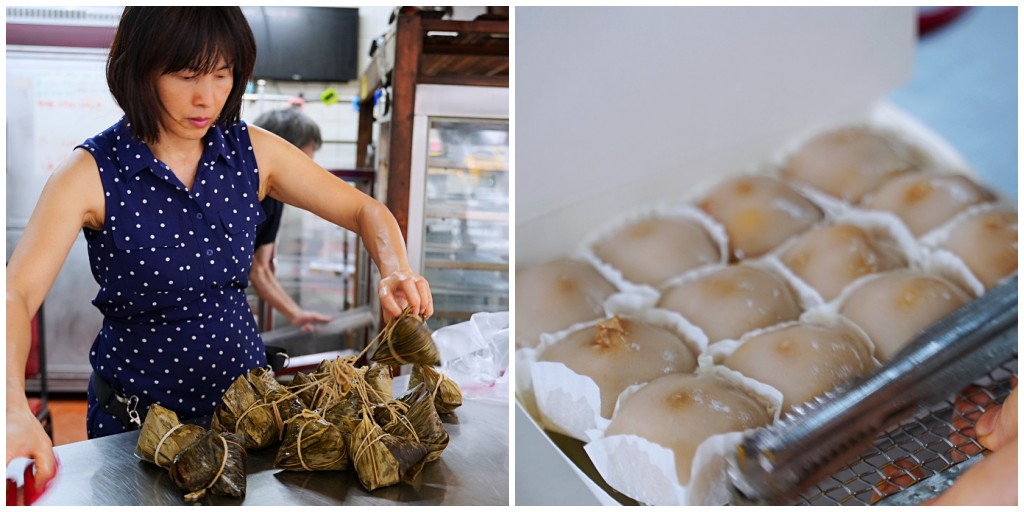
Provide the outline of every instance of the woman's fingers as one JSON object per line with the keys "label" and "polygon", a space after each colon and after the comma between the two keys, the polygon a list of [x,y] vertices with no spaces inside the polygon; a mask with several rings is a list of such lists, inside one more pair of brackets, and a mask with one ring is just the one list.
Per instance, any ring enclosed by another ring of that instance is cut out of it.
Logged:
{"label": "woman's fingers", "polygon": [[397,317],[401,314],[403,308],[398,303],[394,292],[389,285],[390,284],[387,277],[380,282],[378,292],[385,323]]}
{"label": "woman's fingers", "polygon": [[434,313],[432,296],[427,280],[421,276],[412,272],[395,272],[381,280],[379,287],[379,297],[386,321],[399,316],[405,307],[409,307],[414,314],[423,318],[428,318]]}
{"label": "woman's fingers", "polygon": [[991,450],[997,450],[1017,437],[1017,388],[1014,389],[1001,405],[992,408],[982,414],[975,426],[975,431],[981,444]]}
{"label": "woman's fingers", "polygon": [[35,495],[38,496],[50,482],[56,474],[57,462],[52,449],[48,449],[41,452],[34,457],[35,473],[34,479],[35,487]]}
{"label": "woman's fingers", "polygon": [[421,298],[418,292],[416,282],[418,280],[423,280],[423,278],[418,276],[415,276],[400,280],[399,285],[401,292],[404,296],[408,305],[414,314],[420,315]]}
{"label": "woman's fingers", "polygon": [[37,491],[42,489],[53,477],[56,471],[56,462],[53,450],[52,442],[34,415],[26,409],[24,412],[9,413],[7,417],[7,465],[16,457],[26,457],[34,460],[35,468],[35,486]]}
{"label": "woman's fingers", "polygon": [[430,291],[429,284],[426,279],[421,279],[416,282],[417,291],[421,299],[421,307],[420,314],[425,319],[431,317],[434,312],[432,296]]}

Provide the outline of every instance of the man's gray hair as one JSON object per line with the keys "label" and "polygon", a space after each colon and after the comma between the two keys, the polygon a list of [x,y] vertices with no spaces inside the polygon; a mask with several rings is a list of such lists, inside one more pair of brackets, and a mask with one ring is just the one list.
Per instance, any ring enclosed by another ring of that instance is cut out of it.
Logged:
{"label": "man's gray hair", "polygon": [[315,121],[294,107],[266,112],[257,117],[253,124],[269,131],[283,138],[295,146],[301,148],[311,143],[314,143],[314,151],[322,146],[322,140],[320,130]]}

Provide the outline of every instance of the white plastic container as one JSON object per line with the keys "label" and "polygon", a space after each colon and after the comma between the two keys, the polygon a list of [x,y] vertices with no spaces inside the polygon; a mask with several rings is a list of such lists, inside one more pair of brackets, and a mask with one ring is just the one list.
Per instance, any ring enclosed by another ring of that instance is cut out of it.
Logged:
{"label": "white plastic container", "polygon": [[[678,203],[698,197],[729,175],[758,170],[788,143],[808,133],[843,123],[881,122],[911,133],[930,151],[954,162],[960,157],[926,129],[891,106],[878,104],[879,98],[910,77],[916,31],[914,8],[517,8],[516,13],[516,266],[522,266],[579,253],[588,236],[626,212],[657,203]],[[529,399],[518,395],[516,435],[516,505],[619,503],[587,475],[579,452],[568,457],[538,426]],[[552,475],[572,479],[572,483],[553,485]]]}

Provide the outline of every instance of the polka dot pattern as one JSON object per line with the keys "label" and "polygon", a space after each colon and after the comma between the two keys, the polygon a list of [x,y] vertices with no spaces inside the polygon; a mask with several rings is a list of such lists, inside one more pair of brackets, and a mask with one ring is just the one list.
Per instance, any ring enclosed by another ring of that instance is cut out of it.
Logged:
{"label": "polka dot pattern", "polygon": [[[102,230],[84,229],[93,274],[101,289],[92,303],[105,315],[103,325],[90,351],[90,361],[96,374],[127,395],[138,395],[140,411],[157,402],[185,419],[210,415],[225,390],[237,376],[266,363],[264,348],[244,294],[254,253],[255,228],[266,217],[258,201],[258,169],[244,122],[227,128],[212,127],[204,138],[204,149],[192,190],[180,182],[168,166],[154,157],[147,144],[134,139],[125,119],[80,145],[95,157],[104,188],[106,215]],[[99,407],[90,385],[87,433],[90,438],[121,432],[123,427]]]}

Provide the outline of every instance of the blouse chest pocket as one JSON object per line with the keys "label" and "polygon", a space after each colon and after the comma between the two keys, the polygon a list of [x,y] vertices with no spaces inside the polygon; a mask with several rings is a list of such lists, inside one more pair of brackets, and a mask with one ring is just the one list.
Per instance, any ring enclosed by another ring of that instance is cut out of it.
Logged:
{"label": "blouse chest pocket", "polygon": [[251,267],[254,250],[255,233],[257,225],[266,218],[261,205],[257,202],[251,201],[245,201],[240,204],[223,207],[219,213],[222,228],[224,229],[232,252],[233,262],[240,273],[247,276],[249,268]]}
{"label": "blouse chest pocket", "polygon": [[178,214],[169,213],[164,215],[142,217],[138,216],[110,223],[110,232],[117,250],[113,254],[112,277],[118,280],[124,288],[139,293],[154,292],[165,293],[178,292],[193,285],[193,262],[188,250],[186,241],[187,227]]}

